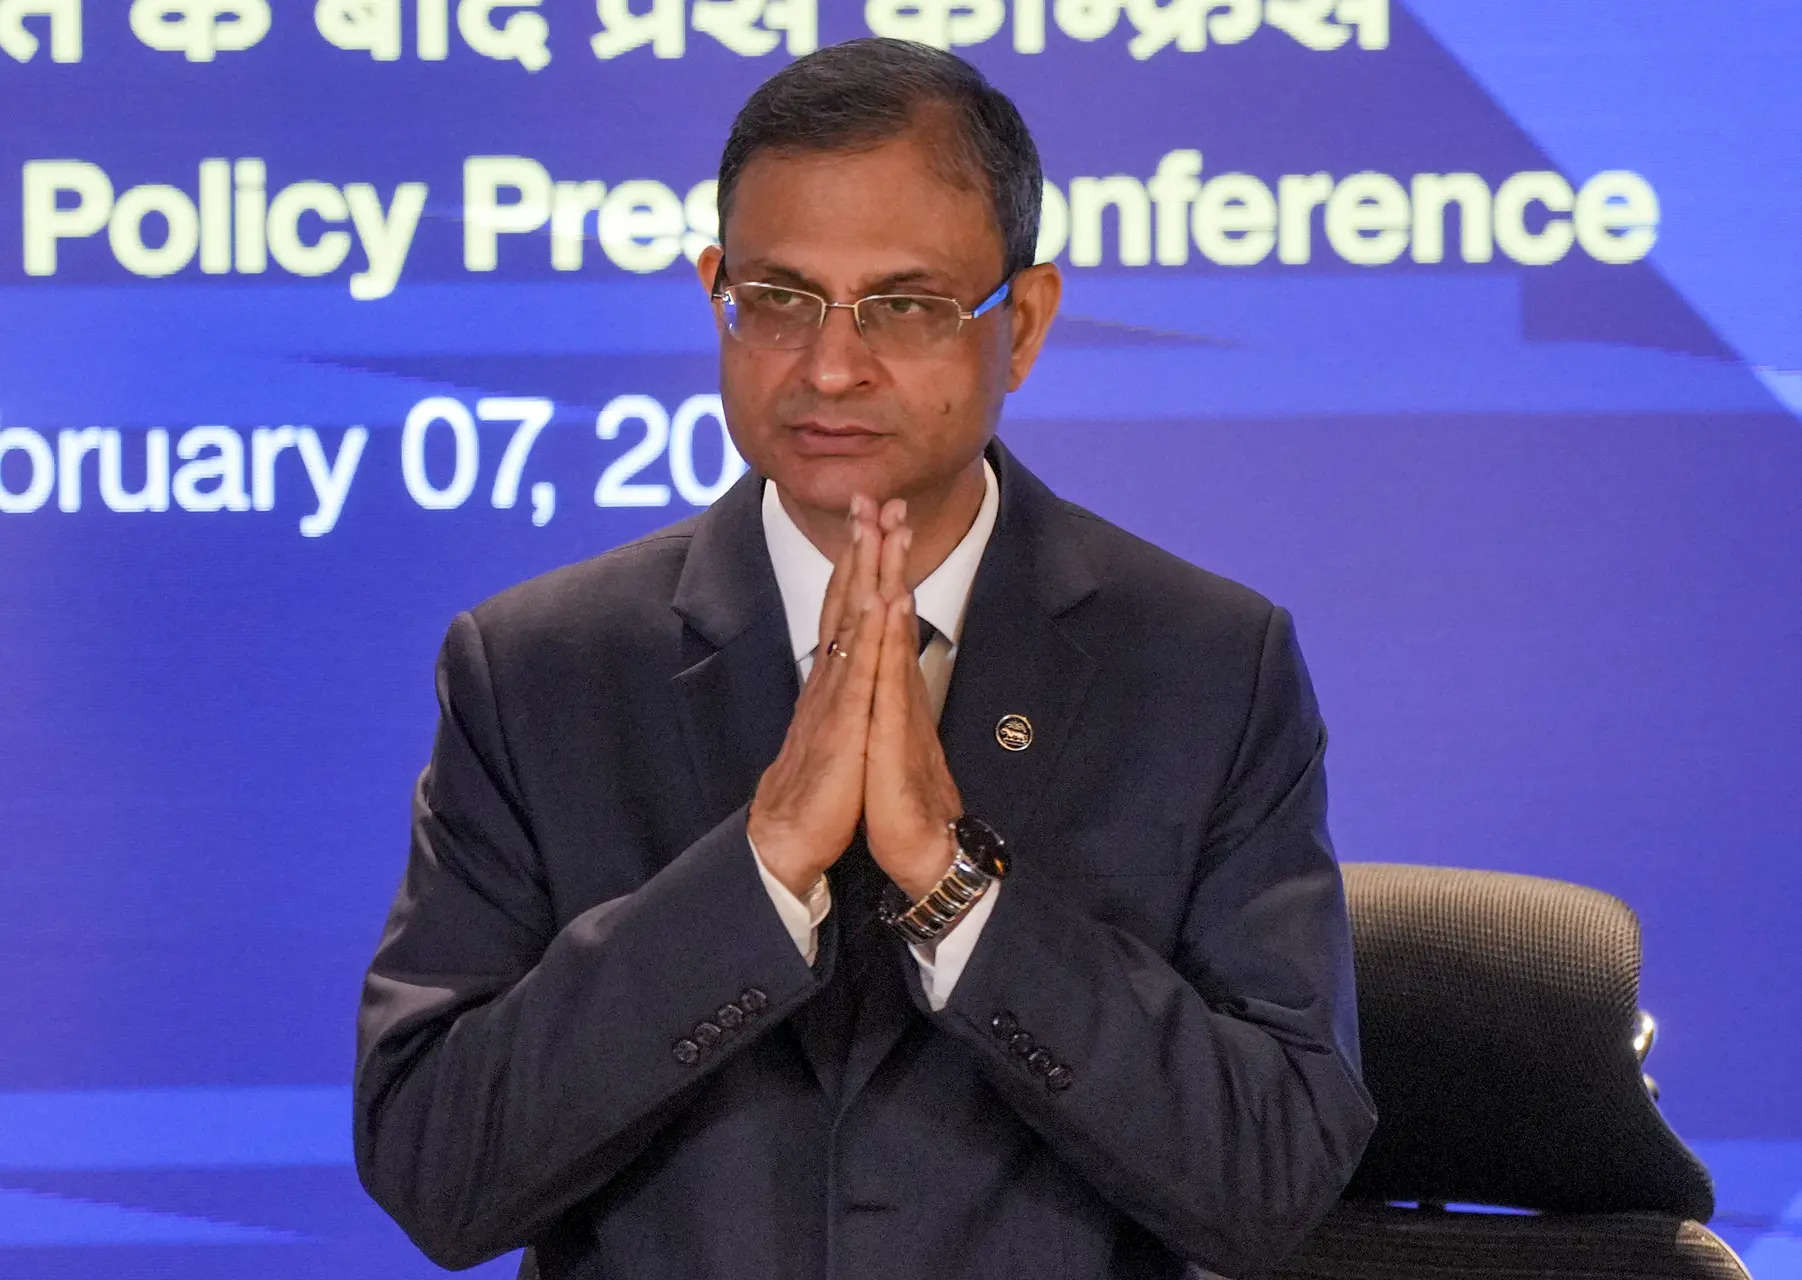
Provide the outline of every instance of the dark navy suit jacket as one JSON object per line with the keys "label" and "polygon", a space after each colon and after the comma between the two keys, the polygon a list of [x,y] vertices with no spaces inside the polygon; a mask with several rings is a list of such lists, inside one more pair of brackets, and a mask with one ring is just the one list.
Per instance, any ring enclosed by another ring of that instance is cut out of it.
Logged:
{"label": "dark navy suit jacket", "polygon": [[[1000,518],[976,578],[940,733],[965,804],[1009,838],[1012,873],[945,1010],[931,1013],[902,942],[867,977],[848,1057],[835,1062],[810,1028],[807,1006],[833,980],[841,913],[827,916],[816,965],[805,963],[769,901],[745,839],[746,804],[788,726],[797,685],[784,614],[761,532],[758,479],[748,476],[708,511],[658,534],[513,588],[453,621],[437,669],[441,725],[415,797],[412,855],[363,991],[356,1072],[354,1145],[364,1185],[435,1261],[457,1268],[527,1245],[526,1269],[551,1277],[1018,1277],[1035,1280],[1256,1274],[1282,1257],[1337,1197],[1374,1123],[1358,1074],[1350,944],[1341,883],[1325,830],[1324,733],[1287,613],[1058,499],[997,444]],[[1031,720],[1031,747],[1006,751],[994,730],[1011,713]]]}

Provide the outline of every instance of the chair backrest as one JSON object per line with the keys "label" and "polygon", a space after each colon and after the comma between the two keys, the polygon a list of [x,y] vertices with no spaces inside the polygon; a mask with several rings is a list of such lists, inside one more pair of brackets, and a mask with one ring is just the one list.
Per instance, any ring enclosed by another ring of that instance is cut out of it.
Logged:
{"label": "chair backrest", "polygon": [[1501,872],[1369,863],[1343,865],[1353,926],[1364,1073],[1378,1111],[1378,1127],[1346,1194],[1351,1200],[1470,1203],[1575,1213],[1652,1212],[1705,1222],[1713,1213],[1713,1189],[1706,1169],[1668,1127],[1646,1089],[1634,1045],[1641,959],[1639,923],[1627,905],[1603,892],[1555,880]]}

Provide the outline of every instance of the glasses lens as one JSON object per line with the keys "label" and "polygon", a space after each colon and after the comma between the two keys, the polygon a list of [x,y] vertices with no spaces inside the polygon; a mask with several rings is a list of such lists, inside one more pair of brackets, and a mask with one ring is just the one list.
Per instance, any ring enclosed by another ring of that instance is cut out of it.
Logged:
{"label": "glasses lens", "polygon": [[890,295],[865,298],[858,303],[864,338],[875,349],[897,352],[920,351],[942,343],[956,334],[961,324],[960,304],[952,298],[918,295]]}
{"label": "glasses lens", "polygon": [[728,328],[735,337],[751,345],[763,347],[801,347],[812,341],[820,326],[824,308],[823,301],[815,295],[801,291],[755,283],[733,285],[724,305]]}

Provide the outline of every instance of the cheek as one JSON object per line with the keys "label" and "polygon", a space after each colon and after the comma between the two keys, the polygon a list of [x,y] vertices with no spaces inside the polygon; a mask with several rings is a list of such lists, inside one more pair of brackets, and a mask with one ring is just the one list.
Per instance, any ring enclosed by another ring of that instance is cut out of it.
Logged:
{"label": "cheek", "polygon": [[981,382],[973,380],[973,370],[940,366],[911,381],[903,390],[904,403],[911,409],[910,417],[918,424],[930,427],[922,439],[937,439],[948,433],[955,434],[957,426],[966,419],[981,414],[976,402],[982,398]]}
{"label": "cheek", "polygon": [[983,359],[967,359],[922,366],[911,380],[909,400],[930,420],[948,425],[961,419],[983,417],[994,379],[988,361]]}
{"label": "cheek", "polygon": [[719,370],[719,379],[722,401],[744,429],[758,431],[762,429],[769,414],[775,383],[765,361],[760,361],[751,353],[727,350],[722,352]]}
{"label": "cheek", "polygon": [[761,472],[767,470],[769,463],[765,444],[768,434],[769,407],[767,397],[763,394],[753,371],[728,358],[722,358],[720,365],[719,391],[729,433],[740,455]]}
{"label": "cheek", "polygon": [[991,386],[1003,395],[1014,386],[1013,351],[1010,326],[997,325],[989,346],[987,367],[991,374]]}

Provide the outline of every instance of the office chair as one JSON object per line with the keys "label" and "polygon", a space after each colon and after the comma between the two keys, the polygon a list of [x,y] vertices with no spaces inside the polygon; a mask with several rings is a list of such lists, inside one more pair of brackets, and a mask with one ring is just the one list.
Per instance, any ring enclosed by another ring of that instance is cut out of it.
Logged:
{"label": "office chair", "polygon": [[1713,1187],[1706,1169],[1664,1122],[1643,1065],[1654,1028],[1637,1004],[1642,949],[1637,919],[1623,902],[1595,889],[1528,875],[1423,866],[1344,863],[1353,929],[1364,1078],[1378,1108],[1378,1127],[1340,1204],[1278,1274],[1291,1280],[1458,1280],[1464,1277],[1677,1278],[1684,1280],[1751,1280],[1732,1250],[1703,1225],[1713,1212]]}

